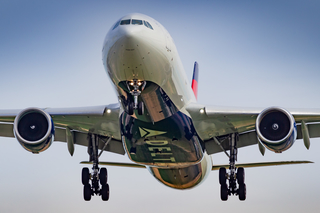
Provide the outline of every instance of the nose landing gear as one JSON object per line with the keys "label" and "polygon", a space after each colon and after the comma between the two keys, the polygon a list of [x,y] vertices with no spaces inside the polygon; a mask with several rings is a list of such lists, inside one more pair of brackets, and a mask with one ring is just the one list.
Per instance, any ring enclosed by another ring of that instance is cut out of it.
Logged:
{"label": "nose landing gear", "polygon": [[[235,166],[235,162],[237,159],[237,145],[238,135],[234,133],[232,133],[229,140],[230,144],[229,167],[229,172],[226,171],[226,168],[222,167],[219,170],[219,182],[221,186],[220,193],[221,199],[222,201],[226,201],[230,195],[237,195],[239,196],[239,200],[244,201],[246,198],[246,192],[245,175],[244,168],[241,167],[237,168]],[[229,186],[228,187],[227,182],[229,182]],[[237,188],[237,182],[239,186]]]}
{"label": "nose landing gear", "polygon": [[[90,201],[93,195],[97,195],[101,196],[102,200],[105,201],[109,200],[109,186],[107,182],[108,179],[107,170],[106,168],[101,168],[101,170],[98,166],[99,162],[99,157],[102,153],[102,152],[109,142],[111,138],[108,139],[105,143],[105,145],[99,155],[98,154],[98,136],[93,134],[89,134],[88,137],[88,153],[90,157],[89,161],[92,161],[93,165],[92,170],[94,170],[90,173],[88,168],[86,168],[86,167],[82,169],[82,184],[84,185],[83,192],[83,196],[85,201]],[[91,185],[90,183],[91,180]]]}
{"label": "nose landing gear", "polygon": [[127,106],[127,110],[129,115],[133,115],[134,111],[134,109],[137,109],[139,115],[143,115],[144,113],[144,105],[142,101],[139,102],[138,99],[139,96],[145,87],[146,85],[146,81],[140,81],[136,79],[131,80],[133,81],[127,81],[127,86],[130,93],[133,97],[133,102],[129,102]]}

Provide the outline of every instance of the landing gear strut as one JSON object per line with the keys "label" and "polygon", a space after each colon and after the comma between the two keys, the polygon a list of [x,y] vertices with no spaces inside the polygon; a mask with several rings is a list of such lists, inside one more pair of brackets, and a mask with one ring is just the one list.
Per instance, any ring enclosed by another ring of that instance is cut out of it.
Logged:
{"label": "landing gear strut", "polygon": [[143,115],[144,113],[144,105],[142,101],[139,102],[138,99],[139,96],[146,85],[146,81],[140,81],[136,79],[131,80],[133,81],[127,81],[127,85],[128,89],[133,96],[133,102],[129,102],[127,108],[128,113],[129,115],[133,115],[134,111],[134,109],[137,109],[139,115]]}
{"label": "landing gear strut", "polygon": [[[88,134],[88,153],[90,157],[89,162],[90,160],[93,164],[92,171],[90,174],[88,167],[87,169],[86,167],[82,169],[82,184],[84,185],[83,192],[84,200],[89,201],[90,201],[93,195],[97,195],[101,196],[102,200],[107,201],[109,198],[109,186],[107,182],[108,179],[107,170],[106,168],[102,168],[100,169],[98,165],[99,163],[99,156],[102,154],[103,149],[98,156],[98,145],[99,139],[97,135],[93,134]],[[103,148],[104,149],[110,140],[110,137],[109,140],[105,142],[105,147]]]}
{"label": "landing gear strut", "polygon": [[[240,167],[236,169],[235,162],[237,159],[237,148],[238,134],[234,133],[230,135],[229,141],[230,145],[229,166],[229,170],[227,173],[226,168],[222,167],[219,170],[219,182],[221,186],[221,192],[220,190],[221,200],[226,201],[230,195],[238,195],[240,200],[243,201],[246,199],[246,194],[245,175],[244,168]],[[227,186],[227,182],[229,183]],[[237,188],[237,184],[238,182],[238,186]]]}

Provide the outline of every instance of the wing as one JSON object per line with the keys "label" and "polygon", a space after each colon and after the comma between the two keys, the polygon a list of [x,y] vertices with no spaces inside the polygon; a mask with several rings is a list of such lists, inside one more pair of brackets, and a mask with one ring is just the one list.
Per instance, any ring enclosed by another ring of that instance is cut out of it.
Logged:
{"label": "wing", "polygon": [[[224,151],[229,149],[229,139],[228,135],[232,133],[239,133],[238,147],[243,147],[259,143],[255,129],[256,120],[258,116],[264,109],[260,108],[241,108],[231,107],[207,106],[196,104],[189,104],[186,109],[193,121],[196,130],[201,139],[205,142],[205,146],[208,154],[212,154]],[[289,111],[292,115],[297,125],[297,139],[302,139],[303,137],[301,125],[302,123],[306,124],[310,138],[320,137],[320,124],[316,122],[320,122],[320,109],[291,109]]]}
{"label": "wing", "polygon": [[[254,163],[250,163],[236,164],[236,167],[250,168],[255,167],[262,167],[273,166],[284,165],[301,164],[314,163],[310,161],[279,161],[277,162],[266,162]],[[137,164],[130,163],[110,162],[99,162],[100,165],[115,166],[119,167],[136,168],[147,168],[146,166]],[[212,171],[219,170],[221,167],[228,168],[231,166],[229,164],[225,164],[223,165],[212,165]],[[82,161],[81,164],[92,164],[92,162],[88,161]]]}
{"label": "wing", "polygon": [[[254,163],[250,163],[236,164],[236,167],[250,168],[257,167],[264,167],[271,166],[286,165],[299,164],[303,164],[314,163],[310,161],[279,161],[277,162],[266,162]],[[226,168],[226,169],[230,167],[230,165],[229,164],[226,164],[222,165],[213,165],[212,167],[212,171],[217,170],[218,170],[222,167]]]}
{"label": "wing", "polygon": [[[70,153],[73,152],[73,144],[76,144],[84,146],[88,146],[87,133],[93,133],[107,139],[111,138],[104,150],[120,154],[124,154],[125,152],[122,145],[119,124],[119,118],[120,108],[119,104],[112,104],[104,106],[70,108],[48,108],[42,109],[51,116],[53,122],[55,127],[54,141],[67,142]],[[14,137],[13,128],[14,119],[22,110],[0,110],[0,136],[9,137]],[[99,148],[102,149],[104,145],[103,143],[99,143]]]}

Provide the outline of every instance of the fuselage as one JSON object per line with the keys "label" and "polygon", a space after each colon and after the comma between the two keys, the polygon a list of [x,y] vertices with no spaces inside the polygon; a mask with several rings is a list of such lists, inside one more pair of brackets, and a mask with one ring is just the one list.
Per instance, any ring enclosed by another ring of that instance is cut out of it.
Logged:
{"label": "fuselage", "polygon": [[[103,46],[102,54],[104,66],[113,84],[122,107],[119,117],[122,141],[129,158],[136,163],[146,165],[151,173],[160,181],[170,187],[181,189],[190,188],[200,183],[211,170],[212,164],[210,157],[205,153],[194,127],[192,121],[185,108],[189,103],[197,102],[185,73],[176,48],[170,35],[162,25],[150,17],[140,14],[130,14],[118,20],[112,27],[106,36]],[[131,86],[135,81],[144,86],[139,87],[137,101],[142,102],[146,109],[143,114],[139,114],[136,109],[131,116],[128,110],[129,105],[135,101]],[[129,150],[135,149],[134,153]]]}

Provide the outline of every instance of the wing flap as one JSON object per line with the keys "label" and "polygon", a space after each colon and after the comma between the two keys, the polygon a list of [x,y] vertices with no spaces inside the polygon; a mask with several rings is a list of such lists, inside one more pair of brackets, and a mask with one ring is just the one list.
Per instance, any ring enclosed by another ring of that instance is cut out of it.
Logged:
{"label": "wing flap", "polygon": [[[320,123],[310,123],[308,124],[307,125],[310,139],[311,138],[313,138],[320,137]],[[303,139],[303,138],[301,130],[301,125],[297,125],[297,139]]]}
{"label": "wing flap", "polygon": [[[205,141],[205,147],[208,155],[209,154],[213,154],[221,152],[225,150],[229,150],[230,146],[229,145],[229,138],[227,137],[220,139],[222,148],[212,139]],[[255,131],[250,131],[252,132],[247,132],[239,135],[239,140],[237,144],[238,149],[239,148],[244,147],[255,144],[258,144],[258,139]]]}
{"label": "wing flap", "polygon": [[[113,152],[113,153],[125,155],[125,151],[124,149],[121,141],[115,139],[111,139],[107,146],[104,150],[105,151]],[[74,144],[75,144],[88,147],[88,138],[87,140],[88,134],[86,133],[74,131],[73,130]],[[62,128],[57,128],[55,134],[55,141],[66,142],[67,142],[66,134],[66,130]],[[100,138],[99,140],[99,144],[98,149],[103,149],[104,145],[104,143]]]}
{"label": "wing flap", "polygon": [[309,124],[307,125],[309,132],[310,139],[311,138],[320,137],[320,125],[319,123],[317,124]]}
{"label": "wing flap", "polygon": [[0,136],[7,137],[14,137],[13,128],[13,124],[9,123],[0,123]]}

